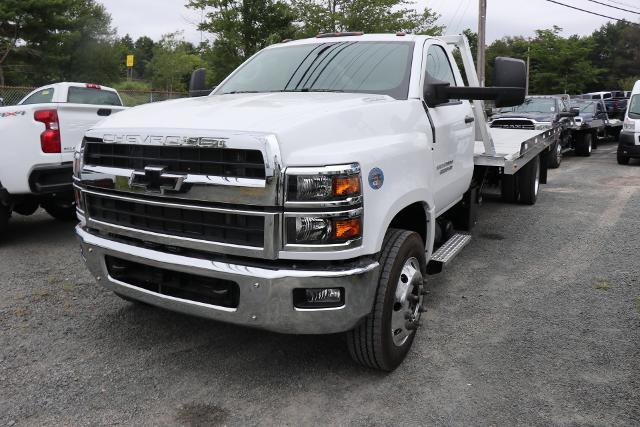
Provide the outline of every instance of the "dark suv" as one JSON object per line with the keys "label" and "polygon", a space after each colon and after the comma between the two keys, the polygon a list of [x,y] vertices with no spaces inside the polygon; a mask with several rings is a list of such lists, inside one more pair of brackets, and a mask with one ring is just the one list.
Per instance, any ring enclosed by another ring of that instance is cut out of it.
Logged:
{"label": "dark suv", "polygon": [[559,167],[562,156],[562,151],[571,148],[571,132],[569,128],[572,124],[576,111],[571,112],[569,95],[550,95],[548,96],[528,96],[523,104],[515,107],[502,108],[490,118],[490,127],[495,128],[524,129],[533,130],[546,130],[560,126],[561,130],[558,138],[549,149],[554,155],[549,156],[549,167],[554,168]]}

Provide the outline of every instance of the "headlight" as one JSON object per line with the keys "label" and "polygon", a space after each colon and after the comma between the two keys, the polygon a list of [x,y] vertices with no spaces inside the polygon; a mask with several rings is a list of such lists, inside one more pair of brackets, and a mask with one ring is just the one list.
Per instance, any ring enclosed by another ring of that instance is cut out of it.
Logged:
{"label": "headlight", "polygon": [[[286,173],[285,230],[286,250],[322,250],[328,247],[343,249],[359,245],[362,237],[363,219],[361,170],[359,164],[317,167],[307,167],[287,168]],[[300,212],[291,212],[300,208]],[[336,208],[346,209],[341,211]]]}
{"label": "headlight", "polygon": [[351,211],[320,214],[311,214],[299,213],[285,214],[286,220],[286,243],[288,246],[295,245],[345,245],[359,240],[362,236],[362,207]]}
{"label": "headlight", "polygon": [[287,179],[287,190],[286,199],[287,205],[314,206],[340,206],[359,203],[361,198],[361,184],[360,167],[356,164],[349,165],[331,166],[317,168],[289,168],[286,173]]}
{"label": "headlight", "polygon": [[636,126],[634,121],[628,120],[629,121],[624,121],[623,126],[623,130],[628,131],[635,131]]}
{"label": "headlight", "polygon": [[552,125],[549,123],[537,123],[539,124],[535,124],[535,130],[547,130],[552,128]]}
{"label": "headlight", "polygon": [[74,152],[73,163],[73,176],[79,178],[80,178],[80,174],[83,167],[84,158],[84,154],[85,140],[83,139],[79,146],[77,146]]}

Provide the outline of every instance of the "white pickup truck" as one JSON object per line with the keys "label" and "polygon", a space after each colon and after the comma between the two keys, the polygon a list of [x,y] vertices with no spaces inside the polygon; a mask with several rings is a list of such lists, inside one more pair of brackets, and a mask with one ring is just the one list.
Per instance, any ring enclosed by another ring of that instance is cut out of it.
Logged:
{"label": "white pickup truck", "polygon": [[[139,107],[114,116],[88,131],[78,153],[74,177],[80,223],[76,229],[86,264],[98,282],[122,297],[193,315],[285,333],[320,334],[347,332],[348,351],[358,363],[377,369],[394,370],[402,361],[412,345],[424,306],[427,273],[437,273],[470,239],[468,232],[474,224],[482,187],[499,186],[506,201],[535,204],[540,182],[545,182],[549,145],[555,139],[554,130],[488,129],[483,111],[481,99],[494,99],[498,106],[520,105],[524,100],[525,64],[518,60],[499,58],[495,66],[495,88],[479,88],[466,38],[342,33],[272,45],[241,65],[208,96]],[[470,87],[465,87],[452,53],[460,49]],[[202,93],[204,78],[199,70],[192,77],[191,93]]]}
{"label": "white pickup truck", "polygon": [[59,219],[75,219],[75,207],[72,188],[72,164],[75,148],[82,140],[84,133],[99,121],[124,108],[117,92],[113,89],[92,84],[76,83],[58,83],[39,88],[30,93],[16,105],[0,108],[0,147],[2,154],[0,158],[0,234],[6,229],[12,212],[27,215],[33,214],[40,205],[51,215]]}

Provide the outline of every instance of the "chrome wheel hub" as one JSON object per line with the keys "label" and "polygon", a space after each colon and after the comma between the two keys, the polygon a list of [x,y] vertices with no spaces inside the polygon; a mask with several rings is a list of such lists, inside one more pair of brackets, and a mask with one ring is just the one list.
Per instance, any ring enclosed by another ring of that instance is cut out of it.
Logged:
{"label": "chrome wheel hub", "polygon": [[422,312],[423,290],[423,277],[420,268],[419,261],[414,257],[407,259],[401,271],[398,281],[396,289],[391,321],[391,330],[393,341],[396,346],[402,346],[413,332],[417,329],[420,316]]}
{"label": "chrome wheel hub", "polygon": [[540,167],[537,167],[536,170],[535,174],[534,193],[536,195],[538,194],[540,182]]}

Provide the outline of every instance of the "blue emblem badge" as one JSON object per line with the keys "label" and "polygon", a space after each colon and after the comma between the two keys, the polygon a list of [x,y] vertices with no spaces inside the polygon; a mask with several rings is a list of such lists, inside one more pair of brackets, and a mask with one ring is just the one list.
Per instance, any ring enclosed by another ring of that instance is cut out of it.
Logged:
{"label": "blue emblem badge", "polygon": [[379,189],[383,186],[384,180],[384,175],[383,171],[379,168],[376,167],[370,170],[368,177],[368,181],[371,188],[375,190]]}

